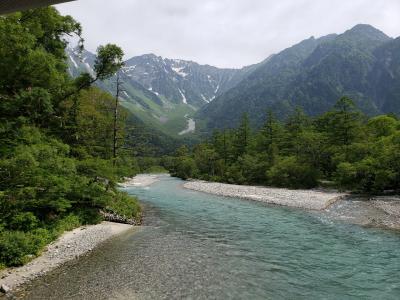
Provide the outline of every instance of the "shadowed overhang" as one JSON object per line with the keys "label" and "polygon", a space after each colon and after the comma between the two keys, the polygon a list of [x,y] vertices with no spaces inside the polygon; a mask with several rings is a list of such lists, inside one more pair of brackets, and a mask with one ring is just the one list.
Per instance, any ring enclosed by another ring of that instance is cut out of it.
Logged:
{"label": "shadowed overhang", "polygon": [[38,7],[52,5],[67,2],[76,1],[74,0],[0,0],[0,14],[5,14],[23,10]]}

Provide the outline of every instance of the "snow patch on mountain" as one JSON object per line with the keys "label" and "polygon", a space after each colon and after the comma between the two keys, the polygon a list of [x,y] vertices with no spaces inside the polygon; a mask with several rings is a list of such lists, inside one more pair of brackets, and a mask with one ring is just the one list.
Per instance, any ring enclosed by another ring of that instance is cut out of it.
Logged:
{"label": "snow patch on mountain", "polygon": [[130,72],[135,70],[136,66],[137,65],[131,65],[133,66],[129,66],[123,67],[124,74],[125,73]]}
{"label": "snow patch on mountain", "polygon": [[214,92],[216,95],[218,93],[220,86],[219,84],[218,84]]}
{"label": "snow patch on mountain", "polygon": [[210,101],[206,99],[206,97],[202,94],[201,93],[201,98],[207,103],[211,102]]}
{"label": "snow patch on mountain", "polygon": [[127,99],[130,99],[130,97],[126,91],[121,92],[125,95]]}
{"label": "snow patch on mountain", "polygon": [[178,89],[182,97],[182,100],[184,104],[187,104],[187,99],[185,95],[184,94],[181,89]]}
{"label": "snow patch on mountain", "polygon": [[158,92],[154,91],[152,86],[149,87],[151,88],[148,88],[149,91],[158,96],[160,96],[160,94]]}
{"label": "snow patch on mountain", "polygon": [[172,67],[172,70],[179,75],[183,77],[189,76],[188,75],[188,73],[181,71],[185,69],[185,67]]}

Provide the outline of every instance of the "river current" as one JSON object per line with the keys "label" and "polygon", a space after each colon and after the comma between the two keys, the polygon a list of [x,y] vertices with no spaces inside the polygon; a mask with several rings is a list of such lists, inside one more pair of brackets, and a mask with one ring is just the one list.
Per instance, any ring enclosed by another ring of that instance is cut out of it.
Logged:
{"label": "river current", "polygon": [[32,282],[21,295],[25,299],[226,299],[400,299],[400,234],[396,232],[367,228],[345,223],[320,213],[253,202],[232,198],[220,197],[183,189],[181,180],[165,176],[158,182],[148,187],[138,187],[125,189],[132,194],[138,196],[145,208],[144,226],[108,241],[91,253]]}

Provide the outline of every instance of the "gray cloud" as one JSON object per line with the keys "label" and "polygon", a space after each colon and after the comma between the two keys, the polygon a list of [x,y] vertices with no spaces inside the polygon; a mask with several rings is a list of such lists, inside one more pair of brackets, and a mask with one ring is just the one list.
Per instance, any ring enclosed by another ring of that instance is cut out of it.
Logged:
{"label": "gray cloud", "polygon": [[392,37],[400,36],[400,0],[394,0],[231,0],[104,0],[79,0],[77,1],[56,6],[64,14],[70,14],[83,25],[87,48],[93,52],[98,45],[113,42],[123,47],[127,57],[149,53],[171,58],[181,58],[223,67],[238,67],[258,62],[270,55],[311,36],[320,36],[332,33],[340,33],[359,23],[371,24]]}

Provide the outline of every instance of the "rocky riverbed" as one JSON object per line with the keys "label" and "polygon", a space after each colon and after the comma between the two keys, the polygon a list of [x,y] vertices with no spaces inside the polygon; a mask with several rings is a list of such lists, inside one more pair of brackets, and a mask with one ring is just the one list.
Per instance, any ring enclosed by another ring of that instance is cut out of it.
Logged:
{"label": "rocky riverbed", "polygon": [[159,181],[159,174],[139,174],[134,177],[130,178],[126,178],[124,182],[119,184],[122,188],[137,187],[144,187],[149,186],[158,181]]}
{"label": "rocky riverbed", "polygon": [[29,263],[21,267],[7,269],[0,272],[0,287],[3,293],[12,291],[21,285],[54,269],[67,262],[86,254],[94,249],[98,245],[112,237],[135,228],[130,225],[107,222],[103,222],[99,224],[81,227],[69,232],[67,232],[54,242],[47,246],[43,254]]}
{"label": "rocky riverbed", "polygon": [[293,190],[277,188],[262,187],[226,184],[220,183],[193,180],[186,182],[183,186],[185,188],[221,196],[233,197],[273,204],[293,207],[318,211],[321,213],[343,221],[364,226],[400,230],[400,197],[396,196],[364,197],[343,193],[314,190]]}
{"label": "rocky riverbed", "polygon": [[325,210],[324,213],[342,221],[363,226],[389,229],[400,230],[400,197],[387,196],[377,197],[360,197],[354,196],[350,198],[338,201],[332,205],[329,209]]}
{"label": "rocky riverbed", "polygon": [[252,186],[238,185],[193,180],[185,183],[184,187],[188,189],[199,191],[221,196],[233,197],[251,200],[264,202],[272,204],[301,208],[315,210],[321,210],[325,209],[338,200],[346,196],[348,194],[343,193],[312,190],[292,190],[280,188],[272,188]]}

